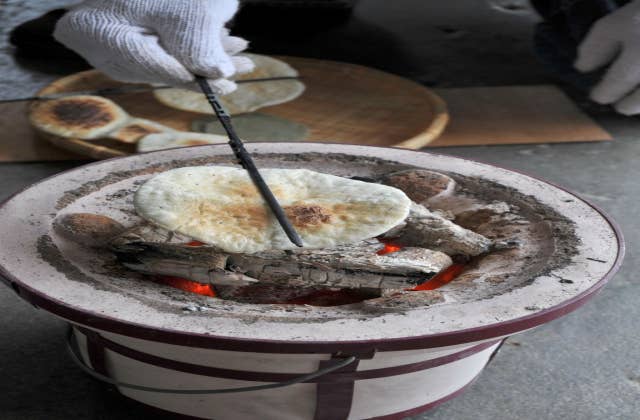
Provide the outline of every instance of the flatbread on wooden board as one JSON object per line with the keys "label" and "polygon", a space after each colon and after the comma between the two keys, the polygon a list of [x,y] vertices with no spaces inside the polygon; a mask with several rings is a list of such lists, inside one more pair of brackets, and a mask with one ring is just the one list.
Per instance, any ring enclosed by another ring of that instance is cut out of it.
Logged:
{"label": "flatbread on wooden board", "polygon": [[146,152],[165,149],[210,144],[218,144],[227,142],[228,138],[220,135],[191,132],[169,132],[165,133],[158,133],[146,135],[137,142],[137,152]]}
{"label": "flatbread on wooden board", "polygon": [[109,133],[127,124],[130,120],[129,115],[119,106],[109,99],[96,96],[80,95],[52,100],[48,100],[35,104],[29,116],[30,121],[36,128],[52,135],[90,140],[104,137]]}
{"label": "flatbread on wooden board", "polygon": [[[295,245],[290,242],[244,169],[219,166],[198,166],[169,170],[153,177],[139,188],[134,197],[135,209],[141,217],[163,228],[183,234],[231,253],[252,253],[277,249],[296,249]],[[401,223],[408,216],[411,201],[401,190],[384,185],[368,183],[302,169],[261,169],[261,173],[303,240],[306,248],[330,248],[342,244],[354,243],[380,235]]]}
{"label": "flatbread on wooden board", "polygon": [[[283,103],[293,100],[302,94],[305,88],[304,84],[298,80],[279,80],[273,81],[239,84],[237,90],[227,95],[221,96],[220,100],[227,111],[232,115],[252,112],[264,107]],[[158,89],[153,92],[158,101],[167,106],[185,111],[206,114],[213,114],[211,107],[202,93],[183,89]],[[254,62],[256,67],[254,71],[240,75],[234,80],[290,76],[297,76],[298,72],[287,63],[268,56],[252,54],[243,54]]]}
{"label": "flatbread on wooden board", "polygon": [[177,130],[151,120],[140,118],[131,118],[127,124],[114,131],[107,134],[106,137],[115,139],[125,143],[136,143],[145,136],[156,133],[175,133]]}

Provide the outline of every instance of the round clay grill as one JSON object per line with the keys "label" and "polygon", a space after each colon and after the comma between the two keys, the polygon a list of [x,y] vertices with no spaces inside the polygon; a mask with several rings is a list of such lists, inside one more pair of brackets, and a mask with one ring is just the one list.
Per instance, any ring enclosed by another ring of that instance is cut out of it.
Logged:
{"label": "round clay grill", "polygon": [[[49,178],[15,195],[0,207],[0,273],[23,299],[75,324],[71,337],[87,370],[118,384],[134,384],[138,389],[118,385],[120,393],[147,405],[196,418],[235,419],[239,416],[283,420],[350,418],[398,419],[427,410],[458,395],[471,384],[499,348],[504,337],[557,318],[583,304],[608,281],[620,265],[625,250],[619,230],[600,211],[570,193],[539,180],[510,171],[462,159],[394,149],[336,145],[270,143],[250,145],[259,166],[302,167],[343,175],[379,175],[406,166],[443,171],[458,181],[473,179],[488,183],[489,190],[500,189],[520,205],[534,202],[544,221],[550,221],[553,242],[541,261],[550,263],[531,276],[522,276],[513,288],[490,294],[491,282],[476,290],[451,283],[441,288],[446,301],[391,314],[375,313],[360,317],[354,307],[318,308],[270,305],[248,305],[177,292],[106,265],[99,251],[80,248],[55,236],[51,222],[61,214],[84,211],[109,215],[123,222],[135,220],[130,201],[131,191],[152,174],[176,165],[233,164],[226,145],[172,150],[96,163]],[[352,361],[342,369],[282,388],[284,382],[343,363],[345,358]],[[180,308],[195,301],[212,309],[194,314],[182,312]],[[195,395],[178,394],[175,387],[197,391]],[[266,387],[270,390],[237,393],[245,388]]]}
{"label": "round clay grill", "polygon": [[[497,296],[458,303],[450,302],[398,313],[359,318],[351,311],[338,308],[302,308],[291,311],[300,317],[288,320],[286,310],[279,306],[241,307],[229,302],[220,302],[220,310],[189,313],[180,310],[196,297],[158,306],[149,285],[134,297],[117,288],[133,284],[114,279],[115,288],[108,288],[100,274],[89,269],[97,262],[88,253],[68,261],[68,245],[56,241],[50,231],[52,219],[63,212],[90,210],[93,203],[112,196],[114,204],[101,204],[100,209],[129,215],[117,195],[143,181],[167,164],[220,163],[229,164],[233,162],[226,145],[177,149],[103,161],[61,174],[39,183],[8,200],[0,210],[0,264],[2,273],[23,298],[65,319],[91,327],[124,335],[168,343],[240,351],[250,345],[252,351],[283,353],[310,353],[372,349],[399,350],[445,346],[500,337],[530,328],[558,317],[578,307],[603,286],[620,265],[623,253],[622,236],[605,215],[576,196],[542,181],[518,173],[463,159],[405,150],[342,145],[265,143],[248,145],[261,167],[268,162],[281,167],[307,167],[319,170],[331,168],[333,153],[348,157],[350,170],[357,170],[358,162],[369,159],[382,160],[489,180],[531,196],[573,222],[580,243],[570,263],[529,280],[528,284]],[[572,284],[560,283],[558,278],[572,280]],[[298,160],[300,154],[308,154],[307,159]],[[310,322],[299,321],[303,314]],[[318,157],[329,156],[325,163]]]}

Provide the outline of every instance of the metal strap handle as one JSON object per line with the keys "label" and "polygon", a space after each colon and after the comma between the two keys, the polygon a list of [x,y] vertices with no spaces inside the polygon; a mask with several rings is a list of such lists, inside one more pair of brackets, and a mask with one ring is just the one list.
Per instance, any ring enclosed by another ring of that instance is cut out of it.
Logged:
{"label": "metal strap handle", "polygon": [[254,386],[234,388],[208,390],[196,389],[197,390],[174,389],[169,389],[150,387],[126,383],[118,381],[96,372],[90,367],[86,365],[80,356],[73,342],[74,333],[73,328],[69,326],[67,337],[67,349],[73,362],[85,372],[96,379],[115,386],[150,392],[193,395],[204,394],[218,394],[248,392],[284,387],[312,380],[330,373],[349,365],[358,359],[354,356],[350,356],[338,362],[334,365],[318,370],[309,374],[303,375],[291,380],[270,384]]}

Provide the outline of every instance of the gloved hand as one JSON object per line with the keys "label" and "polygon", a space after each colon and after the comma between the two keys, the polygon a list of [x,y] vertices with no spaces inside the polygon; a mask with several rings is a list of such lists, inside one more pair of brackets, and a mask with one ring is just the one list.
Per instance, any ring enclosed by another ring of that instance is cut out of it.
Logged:
{"label": "gloved hand", "polygon": [[615,109],[619,112],[626,115],[640,114],[640,0],[635,0],[597,21],[593,26],[582,43],[578,46],[578,57],[575,63],[575,68],[582,72],[592,71],[611,63],[603,78],[592,90],[591,97],[594,101],[603,104],[615,104]]}
{"label": "gloved hand", "polygon": [[235,73],[243,73],[253,70],[253,63],[247,57],[233,56],[246,48],[248,44],[244,39],[230,36],[224,25],[237,12],[238,0],[87,0],[72,9],[57,24],[53,37],[82,56],[93,66],[114,79],[126,82],[161,83],[176,85],[192,82],[195,74],[209,78],[213,89],[219,93],[226,94],[236,89],[235,83],[226,79]]}

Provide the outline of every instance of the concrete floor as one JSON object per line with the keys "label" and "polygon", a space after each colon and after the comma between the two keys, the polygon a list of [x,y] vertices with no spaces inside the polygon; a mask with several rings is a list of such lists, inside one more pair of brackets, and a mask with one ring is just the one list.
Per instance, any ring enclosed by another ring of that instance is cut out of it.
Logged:
{"label": "concrete floor", "polygon": [[[584,106],[615,138],[615,142],[555,145],[447,148],[434,151],[495,163],[540,176],[583,195],[608,212],[622,227],[629,250],[622,270],[602,292],[580,310],[535,330],[510,338],[497,358],[465,394],[415,419],[443,420],[490,419],[638,419],[640,411],[640,342],[638,327],[640,292],[636,275],[640,265],[636,249],[640,241],[637,214],[640,168],[635,162],[640,154],[640,123],[638,118],[624,118],[601,107]],[[309,54],[338,58],[347,57],[440,86],[455,86],[550,83],[546,70],[538,64],[529,47],[532,23],[537,18],[525,10],[507,14],[476,0],[452,0],[441,2],[366,0],[357,9],[356,18],[343,27],[334,28],[310,40]],[[171,418],[150,412],[82,374],[66,356],[63,343],[64,323],[22,301],[7,288],[0,288],[0,394],[0,420],[42,419],[108,419]],[[0,6],[3,21],[0,58],[0,98],[29,93],[55,76],[43,71],[61,68],[18,65],[11,58],[4,38],[7,28],[66,1],[4,1]],[[0,164],[0,199],[39,179],[77,165],[82,162]],[[372,31],[392,48],[375,51],[363,34]],[[265,43],[259,51],[287,49]],[[335,39],[342,39],[340,48],[335,49]],[[511,0],[491,3],[524,3]],[[301,47],[292,43],[291,51]]]}

